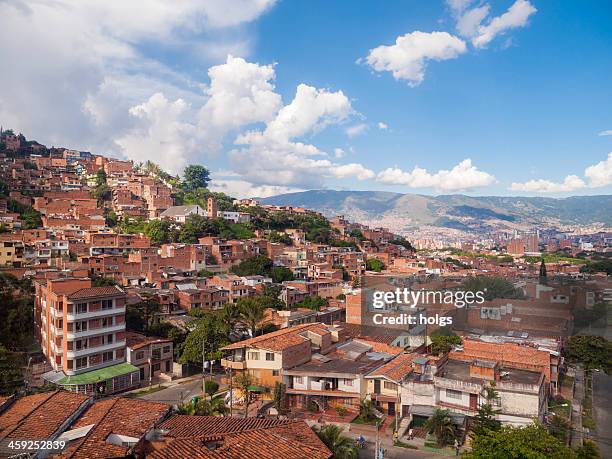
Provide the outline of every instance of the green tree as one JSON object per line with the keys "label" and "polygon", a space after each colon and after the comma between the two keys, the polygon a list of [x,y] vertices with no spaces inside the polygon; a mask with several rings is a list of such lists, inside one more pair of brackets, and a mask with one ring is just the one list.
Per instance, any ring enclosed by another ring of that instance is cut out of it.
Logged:
{"label": "green tree", "polygon": [[463,457],[467,459],[515,459],[519,458],[532,459],[571,459],[576,457],[573,451],[547,432],[546,428],[538,424],[533,424],[522,427],[503,426],[499,431],[489,431],[484,434],[474,436],[471,446],[473,450],[463,453]]}
{"label": "green tree", "polygon": [[448,327],[440,327],[432,332],[430,336],[431,344],[431,350],[432,354],[437,355],[443,354],[449,352],[454,346],[461,345],[462,341],[460,337],[456,334]]}
{"label": "green tree", "polygon": [[377,259],[373,258],[369,258],[366,262],[366,269],[370,271],[381,272],[385,267],[384,263],[381,261]]}
{"label": "green tree", "polygon": [[477,414],[474,419],[474,426],[473,430],[477,434],[483,433],[489,430],[496,431],[501,428],[501,422],[496,419],[496,415],[501,411],[493,409],[492,402],[498,399],[498,394],[494,387],[485,387],[485,396],[486,402],[479,407]]}
{"label": "green tree", "polygon": [[319,438],[333,454],[332,459],[358,459],[358,451],[354,441],[348,437],[342,436],[343,430],[342,428],[333,424],[329,424],[315,431]]}
{"label": "green tree", "polygon": [[286,413],[287,409],[286,384],[277,381],[275,384],[273,398],[273,404],[279,414],[283,414]]}
{"label": "green tree", "polygon": [[364,399],[360,401],[359,412],[359,418],[365,422],[369,422],[376,419],[375,409],[373,401],[368,399]]}
{"label": "green tree", "polygon": [[178,235],[171,222],[167,220],[151,220],[145,225],[144,232],[150,239],[153,245],[160,245],[177,241]]}
{"label": "green tree", "polygon": [[195,329],[188,334],[185,340],[182,353],[179,361],[182,363],[190,363],[198,365],[202,365],[202,351],[205,350],[205,360],[219,359],[221,355],[219,348],[228,344],[227,325],[220,320],[219,316],[213,313],[207,313],[198,319]]}
{"label": "green tree", "polygon": [[318,311],[323,307],[328,306],[328,300],[318,296],[308,296],[302,301],[296,304],[296,307],[302,308],[306,308]]}
{"label": "green tree", "polygon": [[[150,334],[150,331],[154,324],[158,322],[158,316],[161,311],[161,305],[158,299],[152,295],[144,298],[134,305],[128,306],[128,310],[136,311],[138,315],[142,318],[142,331],[146,334]],[[127,316],[126,319],[126,326],[130,326],[127,322]]]}
{"label": "green tree", "polygon": [[183,176],[183,187],[186,191],[190,191],[195,190],[199,188],[206,188],[210,180],[210,173],[208,169],[203,166],[199,165],[189,165],[184,169]]}
{"label": "green tree", "polygon": [[184,243],[194,244],[198,242],[198,239],[204,236],[211,235],[215,236],[219,235],[220,229],[220,222],[216,219],[212,219],[199,215],[188,215],[185,222],[178,233],[178,241]]}
{"label": "green tree", "polygon": [[33,299],[34,291],[30,279],[20,279],[10,274],[0,273],[0,316],[2,319],[0,322],[0,343],[10,350],[20,350],[30,345],[34,334],[33,325],[34,321],[33,314]]}
{"label": "green tree", "polygon": [[267,305],[257,298],[241,298],[238,302],[242,320],[244,321],[248,328],[252,337],[257,336],[257,332],[265,325],[266,321],[265,312]]}
{"label": "green tree", "polygon": [[17,361],[11,352],[10,352],[2,345],[0,345],[0,395],[11,395],[18,391],[17,390],[23,386],[24,382],[24,376],[20,367]]}
{"label": "green tree", "polygon": [[276,266],[271,269],[270,274],[274,283],[281,283],[285,281],[290,281],[294,279],[293,272],[289,268],[282,266]]}
{"label": "green tree", "polygon": [[250,389],[254,382],[253,378],[250,373],[245,371],[237,375],[234,380],[237,386],[243,394],[245,407],[244,416],[246,419],[248,416],[248,410],[252,400],[252,393]]}
{"label": "green tree", "polygon": [[435,436],[438,446],[443,447],[447,445],[453,444],[456,436],[456,428],[452,421],[449,411],[436,408],[432,416],[427,421],[424,426]]}
{"label": "green tree", "polygon": [[219,385],[216,381],[212,380],[208,380],[206,381],[205,382],[204,389],[205,393],[209,396],[211,401],[212,401],[213,397],[217,392],[219,389]]}
{"label": "green tree", "polygon": [[612,343],[605,338],[598,336],[579,335],[570,337],[567,342],[565,348],[565,354],[568,361],[573,362],[580,362],[584,363],[587,370],[596,369],[602,370],[608,375],[612,374]]}
{"label": "green tree", "polygon": [[286,245],[292,245],[292,240],[289,236],[289,235],[285,233],[281,233],[276,231],[272,231],[268,237],[269,241],[275,243],[282,243]]}
{"label": "green tree", "polygon": [[248,276],[255,275],[270,276],[273,267],[273,263],[271,259],[263,255],[256,255],[245,260],[231,268],[231,272],[239,276]]}
{"label": "green tree", "polygon": [[521,299],[525,298],[524,292],[520,288],[516,288],[511,282],[501,277],[483,276],[472,276],[474,277],[469,277],[462,283],[462,289],[466,291],[479,292],[483,292],[484,298],[487,300],[492,300],[496,298]]}

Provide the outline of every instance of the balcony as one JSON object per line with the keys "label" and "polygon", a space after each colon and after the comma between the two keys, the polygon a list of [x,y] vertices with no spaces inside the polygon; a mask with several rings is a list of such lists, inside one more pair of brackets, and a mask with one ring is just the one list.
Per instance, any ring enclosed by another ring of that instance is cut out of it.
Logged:
{"label": "balcony", "polygon": [[225,368],[230,368],[236,370],[242,370],[246,369],[246,360],[242,359],[236,359],[236,360],[230,356],[231,357],[223,358],[221,360],[221,365]]}
{"label": "balcony", "polygon": [[90,354],[102,352],[112,350],[119,348],[125,347],[127,341],[123,340],[122,341],[118,341],[104,345],[92,347],[83,348],[76,350],[75,349],[67,351],[67,357],[70,358],[82,357]]}
{"label": "balcony", "polygon": [[436,376],[434,378],[434,387],[455,390],[469,393],[474,394],[480,394],[483,389],[483,384],[479,384],[467,382],[455,379],[452,379]]}
{"label": "balcony", "polygon": [[121,323],[113,326],[94,328],[82,331],[68,331],[66,335],[67,339],[72,340],[102,334],[116,332],[125,331],[125,323]]}
{"label": "balcony", "polygon": [[93,318],[105,317],[110,315],[121,314],[125,314],[126,310],[125,306],[121,306],[123,307],[119,307],[108,309],[102,309],[95,311],[83,313],[71,312],[66,314],[66,319],[70,321],[83,320]]}

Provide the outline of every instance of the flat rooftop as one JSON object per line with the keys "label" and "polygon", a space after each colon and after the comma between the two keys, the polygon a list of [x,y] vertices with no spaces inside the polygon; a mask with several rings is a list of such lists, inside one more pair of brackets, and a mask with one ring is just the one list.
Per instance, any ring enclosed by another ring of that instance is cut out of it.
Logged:
{"label": "flat rooftop", "polygon": [[[448,360],[445,366],[438,372],[437,376],[467,382],[479,384],[486,379],[483,378],[475,378],[470,375],[470,368],[471,362],[455,360]],[[536,385],[540,381],[541,373],[526,370],[502,367],[499,372],[502,376],[500,382],[531,385]]]}

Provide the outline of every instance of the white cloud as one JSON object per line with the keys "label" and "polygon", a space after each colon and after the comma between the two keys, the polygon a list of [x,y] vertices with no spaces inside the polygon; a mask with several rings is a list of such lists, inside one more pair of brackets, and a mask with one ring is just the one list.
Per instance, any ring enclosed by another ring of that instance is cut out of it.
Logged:
{"label": "white cloud", "polygon": [[439,61],[453,59],[466,52],[466,45],[463,40],[446,32],[424,32],[416,31],[397,37],[395,44],[389,46],[383,45],[371,50],[365,60],[370,67],[379,72],[386,71],[391,72],[396,80],[406,80],[410,86],[417,86],[424,80],[425,70],[428,60],[434,60]]}
{"label": "white cloud", "polygon": [[138,125],[128,133],[116,139],[116,143],[125,151],[129,153],[129,158],[142,162],[152,160],[171,173],[180,172],[187,164],[187,160],[194,152],[198,146],[197,135],[197,128],[194,124],[187,121],[190,106],[181,99],[171,102],[161,93],[156,93],[145,103],[130,108],[130,114],[138,120]]}
{"label": "white cloud", "polygon": [[210,189],[213,191],[225,193],[236,198],[249,198],[258,197],[262,198],[287,193],[303,191],[303,189],[291,187],[268,185],[255,185],[249,182],[242,180],[215,179],[211,182]]}
{"label": "white cloud", "polygon": [[586,168],[584,172],[585,180],[575,175],[568,175],[562,183],[557,183],[543,179],[532,180],[522,183],[512,183],[510,189],[515,191],[519,191],[543,193],[554,193],[569,192],[584,188],[597,188],[612,185],[612,151],[606,159]]}
{"label": "white cloud", "polygon": [[601,187],[605,186],[612,185],[612,151],[608,155],[607,159],[586,168],[584,174],[589,180],[589,187]]}
{"label": "white cloud", "polygon": [[598,136],[612,136],[612,130],[604,130],[600,132],[599,131]]}
{"label": "white cloud", "polygon": [[585,182],[576,175],[568,175],[562,183],[557,183],[543,179],[533,180],[523,183],[512,183],[510,189],[514,191],[544,193],[558,193],[575,191],[586,186]]}
{"label": "white cloud", "polygon": [[360,180],[370,179],[375,177],[375,173],[371,170],[358,163],[348,163],[350,164],[334,165],[330,170],[331,175],[337,178],[341,179],[351,177],[355,177]]}
{"label": "white cloud", "polygon": [[433,174],[422,168],[416,167],[410,172],[406,172],[397,167],[384,169],[377,176],[377,181],[388,184],[399,185],[404,185],[413,188],[433,188],[443,191],[454,191],[469,190],[475,188],[487,186],[495,182],[495,177],[488,173],[480,170],[473,166],[470,159],[465,159],[450,170],[441,170]]}
{"label": "white cloud", "polygon": [[472,40],[472,44],[478,48],[484,47],[492,41],[497,36],[511,29],[525,26],[530,16],[538,10],[527,0],[516,0],[514,4],[503,14],[492,19],[485,25],[479,25],[477,33]]}
{"label": "white cloud", "polygon": [[[145,8],[140,1],[66,0],[50,2],[17,1],[0,3],[0,44],[0,62],[12,62],[0,72],[0,88],[11,88],[0,93],[0,118],[6,124],[45,143],[116,153],[118,148],[113,142],[114,136],[132,127],[136,119],[128,115],[129,108],[139,104],[158,92],[163,92],[170,101],[180,99],[198,106],[203,100],[202,86],[164,64],[157,56],[171,53],[178,57],[197,55],[201,64],[222,52],[243,52],[249,48],[249,33],[242,25],[256,19],[274,4],[274,0],[238,0],[233,2],[192,0],[169,2],[165,0],[148,0]],[[223,28],[231,28],[233,34],[223,33]]]}
{"label": "white cloud", "polygon": [[273,66],[250,63],[230,55],[224,64],[214,66],[209,69],[210,85],[206,93],[208,98],[197,111],[197,116],[186,101],[178,99],[171,104],[163,93],[158,93],[151,97],[148,102],[130,108],[129,113],[138,120],[131,129],[116,138],[115,142],[129,158],[141,161],[149,159],[159,164],[172,173],[179,173],[188,162],[219,151],[226,134],[231,130],[259,122],[264,122],[272,120],[282,105],[281,96],[274,91],[273,82],[275,75]]}
{"label": "white cloud", "polygon": [[[255,185],[279,185],[291,187],[308,188],[322,186],[325,179],[355,177],[359,179],[366,179],[374,176],[373,172],[358,164],[341,164],[335,163],[326,158],[327,154],[314,145],[298,141],[299,138],[315,133],[329,125],[345,122],[354,112],[349,100],[341,91],[333,92],[301,84],[297,87],[294,99],[280,110],[275,118],[268,122],[263,130],[250,131],[239,135],[234,143],[241,148],[230,151],[230,161],[233,169],[242,175],[244,180]],[[340,152],[336,148],[335,155]]]}
{"label": "white cloud", "polygon": [[458,17],[456,27],[459,34],[465,37],[473,37],[477,34],[483,20],[489,15],[490,7],[488,4],[484,4],[484,5],[470,9],[465,12]]}
{"label": "white cloud", "polygon": [[382,122],[378,122],[377,127],[381,130],[386,130],[388,129],[388,125],[386,123]]}
{"label": "white cloud", "polygon": [[362,134],[368,129],[368,125],[364,123],[360,123],[349,127],[345,129],[347,136],[351,138]]}
{"label": "white cloud", "polygon": [[226,63],[211,67],[208,72],[210,78],[209,99],[200,111],[200,124],[205,127],[211,125],[224,131],[252,123],[272,120],[282,105],[281,96],[274,91],[273,81],[275,77],[274,67],[270,65],[260,65],[248,62],[242,58],[230,56],[227,57]]}
{"label": "white cloud", "polygon": [[341,148],[335,148],[334,150],[334,154],[335,158],[341,158],[345,156],[346,152]]}

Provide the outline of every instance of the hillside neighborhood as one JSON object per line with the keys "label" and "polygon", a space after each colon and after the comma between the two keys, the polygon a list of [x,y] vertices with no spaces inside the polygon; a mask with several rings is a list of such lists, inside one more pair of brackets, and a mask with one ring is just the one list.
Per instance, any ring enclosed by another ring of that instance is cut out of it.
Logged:
{"label": "hillside neighborhood", "polygon": [[[175,177],[150,161],[140,163],[93,153],[43,145],[7,129],[0,132],[0,394],[0,457],[291,458],[430,457],[460,454],[468,458],[495,457],[496,448],[520,448],[520,457],[610,458],[609,405],[601,401],[612,374],[612,260],[612,232],[608,229],[583,234],[530,230],[467,238],[447,246],[378,227],[296,206],[264,204],[256,198],[239,199],[211,190],[210,170],[201,165],[190,165]],[[371,302],[372,291],[392,292],[401,287],[412,291],[482,293],[482,303],[463,306],[436,300],[405,307],[393,302],[383,312],[416,314],[417,323],[380,325]],[[29,452],[22,440],[40,442]]]}

